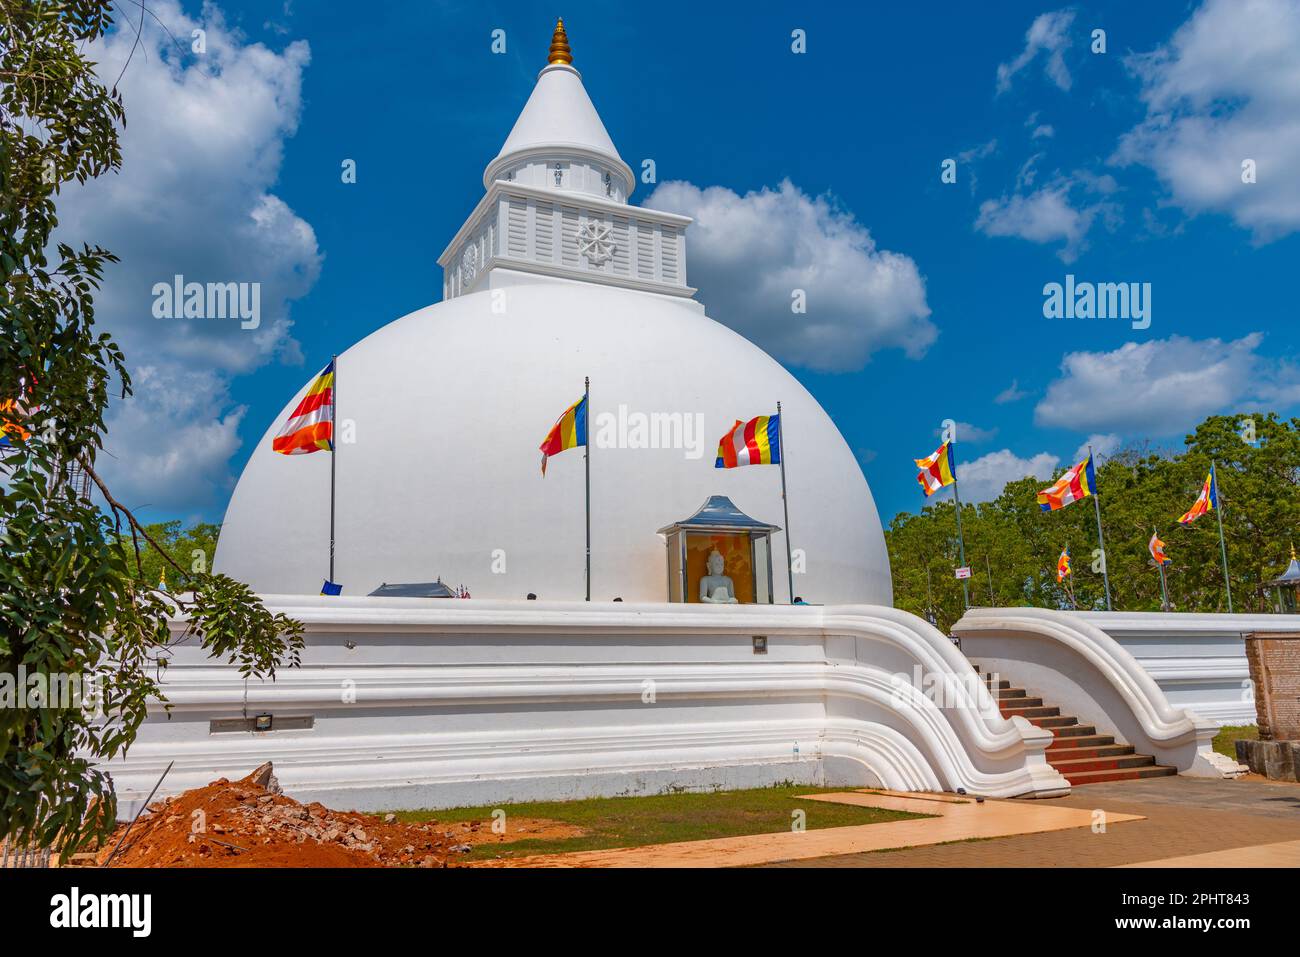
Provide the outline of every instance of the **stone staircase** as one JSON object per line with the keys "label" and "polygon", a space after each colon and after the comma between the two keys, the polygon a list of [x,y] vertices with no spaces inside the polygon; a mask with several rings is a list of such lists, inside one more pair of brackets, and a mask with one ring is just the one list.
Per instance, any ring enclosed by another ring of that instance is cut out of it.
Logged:
{"label": "stone staircase", "polygon": [[1110,781],[1127,780],[1178,774],[1176,767],[1157,765],[1153,756],[1138,754],[1133,746],[1117,743],[1113,735],[1099,734],[1093,725],[1080,724],[1076,716],[1062,715],[1059,707],[1045,704],[1042,698],[1030,695],[1025,688],[1012,687],[1010,680],[983,674],[978,665],[973,665],[975,672],[980,673],[1004,716],[1020,715],[1039,727],[1052,731],[1056,738],[1046,751],[1047,762],[1074,786]]}

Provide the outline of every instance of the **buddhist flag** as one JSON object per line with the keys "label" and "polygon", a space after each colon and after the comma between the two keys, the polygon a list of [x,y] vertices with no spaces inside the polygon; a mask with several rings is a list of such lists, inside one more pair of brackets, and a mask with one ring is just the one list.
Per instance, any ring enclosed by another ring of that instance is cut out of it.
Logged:
{"label": "buddhist flag", "polygon": [[296,407],[280,432],[273,440],[273,451],[288,455],[312,453],[319,450],[334,451],[334,392],[335,362],[331,360]]}
{"label": "buddhist flag", "polygon": [[22,424],[20,419],[25,417],[25,411],[15,399],[0,400],[0,448],[13,446],[13,436],[23,441],[30,439],[30,433]]}
{"label": "buddhist flag", "polygon": [[588,415],[587,398],[586,394],[561,415],[539,447],[542,453],[541,470],[545,476],[548,457],[569,449],[588,445]]}
{"label": "buddhist flag", "polygon": [[1158,533],[1153,532],[1148,547],[1154,561],[1159,565],[1169,564],[1171,560],[1167,557],[1164,551],[1165,543],[1158,538]]}
{"label": "buddhist flag", "polygon": [[764,415],[756,417],[747,422],[736,421],[731,429],[721,438],[715,463],[715,468],[733,468],[743,466],[781,463],[779,415]]}
{"label": "buddhist flag", "polygon": [[1059,557],[1057,565],[1057,579],[1058,583],[1062,583],[1066,578],[1072,574],[1070,562],[1070,556],[1068,546],[1066,546]]}
{"label": "buddhist flag", "polygon": [[[25,403],[16,398],[0,399],[0,448],[12,447],[14,437],[24,442],[30,438],[31,433],[23,424],[22,420],[28,418],[37,411],[34,407],[29,409]],[[31,394],[26,379],[19,379],[19,393],[23,398]]]}
{"label": "buddhist flag", "polygon": [[1203,485],[1200,494],[1190,509],[1178,519],[1178,523],[1182,525],[1189,524],[1218,505],[1218,494],[1215,473],[1213,466]]}
{"label": "buddhist flag", "polygon": [[951,442],[945,442],[936,451],[926,458],[914,460],[917,466],[921,470],[917,477],[926,497],[955,482],[955,469],[953,464]]}
{"label": "buddhist flag", "polygon": [[1086,459],[1069,469],[1052,485],[1037,494],[1037,501],[1043,511],[1054,511],[1094,494],[1096,485],[1093,461],[1091,454]]}

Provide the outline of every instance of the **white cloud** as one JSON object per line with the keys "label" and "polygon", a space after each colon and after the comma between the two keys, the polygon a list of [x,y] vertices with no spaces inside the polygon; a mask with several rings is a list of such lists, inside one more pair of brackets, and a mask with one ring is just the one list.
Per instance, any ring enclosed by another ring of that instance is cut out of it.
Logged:
{"label": "white cloud", "polygon": [[174,366],[163,368],[145,365],[136,367],[133,373],[134,394],[116,406],[107,449],[113,456],[101,458],[109,485],[118,499],[132,509],[149,505],[153,510],[172,513],[212,502],[228,494],[233,484],[227,464],[240,445],[238,429],[246,408],[232,406],[224,376],[209,370],[183,370]]}
{"label": "white cloud", "polygon": [[1081,461],[1087,456],[1090,447],[1098,462],[1110,457],[1123,446],[1123,441],[1120,435],[1112,433],[1094,433],[1083,443],[1077,449],[1071,459],[1072,463]]}
{"label": "white cloud", "polygon": [[1060,463],[1059,456],[1044,452],[1023,459],[1007,449],[990,453],[966,463],[958,462],[957,474],[963,501],[980,502],[989,501],[997,497],[1008,482],[1015,481],[1030,475],[1047,480],[1053,476]]}
{"label": "white cloud", "polygon": [[[1074,261],[1085,246],[1085,238],[1099,216],[1109,223],[1118,215],[1118,208],[1112,203],[1071,199],[1071,193],[1080,187],[1093,191],[1097,186],[1113,184],[1113,180],[1076,176],[1072,178],[1059,177],[1051,183],[1028,194],[1005,195],[996,200],[986,200],[980,206],[975,228],[990,237],[1014,237],[1041,244],[1063,244],[1057,254],[1066,263]],[[1021,183],[1032,183],[1032,167],[1021,170]]]}
{"label": "white cloud", "polygon": [[958,153],[956,158],[963,163],[969,163],[983,159],[996,152],[998,144],[998,140],[994,138],[976,147],[971,148]]}
{"label": "white cloud", "polygon": [[[60,200],[60,240],[102,244],[122,259],[108,268],[96,304],[97,324],[119,341],[145,395],[116,403],[109,411],[105,469],[109,481],[124,480],[137,500],[202,507],[228,482],[228,458],[239,447],[235,429],[243,412],[231,407],[228,379],[272,361],[301,362],[301,353],[291,331],[290,303],[310,291],[322,262],[313,229],[271,191],[280,171],[284,141],[295,132],[301,108],[301,80],[310,52],[301,40],[276,52],[259,43],[247,43],[213,4],[204,5],[202,22],[188,17],[175,0],[160,0],[149,8],[167,28],[147,16],[143,35],[119,84],[128,120],[122,136],[122,172],[66,189]],[[230,319],[160,319],[153,317],[153,285],[171,282],[178,273],[188,282],[239,282],[260,284],[260,326],[253,331]],[[134,23],[91,45],[88,54],[107,83],[116,80],[136,41]],[[206,53],[190,52],[191,29],[206,30]],[[205,391],[201,402],[189,393],[198,387]]]}
{"label": "white cloud", "polygon": [[1043,124],[1034,128],[1031,134],[1031,139],[1046,138],[1050,138],[1054,136],[1055,132],[1054,127],[1048,124]]}
{"label": "white cloud", "polygon": [[[879,249],[865,226],[827,197],[810,197],[786,179],[776,188],[740,195],[724,187],[700,188],[687,182],[665,182],[644,202],[647,207],[687,214],[696,220],[687,233],[689,277],[713,317],[737,330],[779,358],[800,366],[829,371],[849,371],[861,368],[875,351],[899,347],[910,357],[919,359],[937,336],[926,301],[925,284],[914,261],[906,255]],[[807,314],[792,313],[792,292],[798,288],[806,292]]]}
{"label": "white cloud", "polygon": [[1014,380],[1011,384],[996,396],[994,400],[995,404],[1005,404],[1019,401],[1027,396],[1028,392],[1018,389],[1018,380]]}
{"label": "white cloud", "polygon": [[1257,354],[1263,334],[1253,333],[1233,342],[1216,339],[1195,340],[1179,336],[1139,343],[1130,342],[1111,352],[1077,352],[1064,355],[1061,366],[1062,376],[1053,382],[1035,409],[1035,422],[1042,426],[1143,436],[1167,436],[1189,428],[1210,414],[1239,411],[1244,407],[1293,402],[1300,396],[1300,376],[1295,369]]}
{"label": "white cloud", "polygon": [[[998,435],[998,431],[996,427],[988,429],[978,427],[966,422],[955,422],[956,430],[956,438],[958,442],[981,443],[989,441]],[[934,434],[942,436],[943,429],[937,429]]]}
{"label": "white cloud", "polygon": [[[1226,212],[1260,243],[1300,230],[1300,73],[1300,3],[1295,0],[1207,0],[1173,35],[1169,42],[1148,54],[1132,57],[1126,62],[1141,82],[1147,113],[1145,120],[1123,137],[1112,160],[1123,165],[1138,163],[1150,166],[1170,193],[1171,201],[1191,213]],[[1242,163],[1249,158],[1257,164],[1257,183],[1242,183]]]}
{"label": "white cloud", "polygon": [[1032,62],[1041,53],[1046,57],[1045,73],[1061,90],[1068,91],[1072,85],[1072,79],[1064,60],[1063,53],[1072,44],[1068,31],[1076,15],[1071,9],[1041,14],[1035,18],[1025,36],[1025,49],[1013,60],[997,66],[997,90],[1000,95],[1010,89],[1013,77]]}

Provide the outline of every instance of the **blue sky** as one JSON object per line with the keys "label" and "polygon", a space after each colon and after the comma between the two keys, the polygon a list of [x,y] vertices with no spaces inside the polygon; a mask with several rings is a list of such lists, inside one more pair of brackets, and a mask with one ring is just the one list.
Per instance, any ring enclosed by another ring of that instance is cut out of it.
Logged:
{"label": "blue sky", "polygon": [[[1050,478],[1092,437],[1102,451],[1139,440],[1173,448],[1204,414],[1265,408],[1293,413],[1300,396],[1294,290],[1300,223],[1300,4],[1295,0],[1188,3],[683,4],[383,3],[344,13],[328,3],[162,1],[122,84],[128,116],[124,174],[68,194],[64,230],[119,251],[125,262],[106,288],[100,320],[123,341],[141,389],[110,417],[110,478],[146,519],[220,519],[235,476],[285,402],[330,357],[383,324],[440,298],[438,255],[482,194],[482,169],[497,153],[543,66],[555,14],[564,15],[578,70],[620,153],[635,170],[654,159],[661,204],[698,217],[687,238],[688,276],[713,317],[736,327],[782,360],[826,407],[859,457],[884,519],[922,504],[911,459],[932,452],[942,419],[958,420],[960,473],[976,499],[1029,471]],[[188,278],[263,282],[263,324],[254,334],[229,324],[196,332],[151,317],[148,287],[181,271]],[[1150,328],[1120,320],[1044,319],[1042,287],[1071,273],[1080,281],[1150,283]],[[809,316],[788,317],[788,291],[757,303],[747,275],[727,265],[733,236],[719,224],[736,212],[751,213],[773,239],[748,266],[770,276],[803,276]],[[115,75],[135,33],[101,43],[102,70]],[[357,161],[357,183],[341,182],[343,160]],[[506,54],[492,53],[492,30],[506,30]],[[941,182],[943,160],[956,159],[956,183]],[[1243,160],[1256,161],[1256,183],[1241,182]],[[806,31],[806,53],[792,52],[792,30]],[[192,30],[205,29],[206,51],[192,53]],[[1105,29],[1105,53],[1091,52],[1095,28]],[[645,203],[657,186],[639,184],[632,202]]]}

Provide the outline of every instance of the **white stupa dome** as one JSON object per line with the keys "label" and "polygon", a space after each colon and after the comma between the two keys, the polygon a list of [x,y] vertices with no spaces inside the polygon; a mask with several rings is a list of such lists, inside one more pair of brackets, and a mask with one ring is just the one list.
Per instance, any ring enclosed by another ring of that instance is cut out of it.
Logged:
{"label": "white stupa dome", "polygon": [[[584,465],[582,448],[553,456],[543,478],[538,447],[558,416],[582,395],[584,378],[590,376],[592,599],[660,602],[667,598],[666,548],[656,529],[692,514],[710,495],[723,494],[751,517],[785,526],[778,467],[714,468],[718,440],[738,420],[773,413],[782,401],[791,544],[804,558],[794,589],[809,602],[892,604],[891,578],[879,515],[858,463],[828,415],[794,377],[749,341],[706,316],[685,281],[685,218],[625,204],[633,183],[567,59],[556,60],[553,55],[510,138],[522,138],[492,161],[488,191],[441,257],[446,299],[388,324],[339,355],[337,362],[336,580],[350,595],[367,594],[383,583],[442,580],[467,587],[475,598],[581,599],[585,591]],[[222,528],[214,567],[263,593],[316,594],[328,572],[331,454],[279,456],[271,441],[302,394],[271,423],[237,483]],[[560,115],[577,99],[592,111],[570,124],[555,121],[562,140],[549,149],[536,116]],[[787,600],[784,531],[773,539],[773,575],[777,600]]]}

